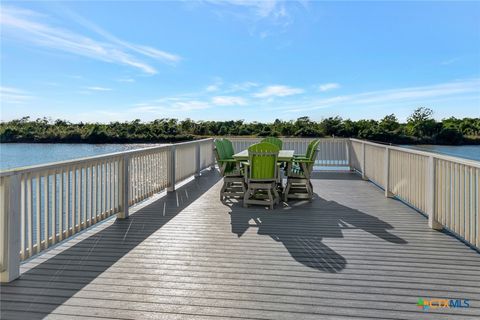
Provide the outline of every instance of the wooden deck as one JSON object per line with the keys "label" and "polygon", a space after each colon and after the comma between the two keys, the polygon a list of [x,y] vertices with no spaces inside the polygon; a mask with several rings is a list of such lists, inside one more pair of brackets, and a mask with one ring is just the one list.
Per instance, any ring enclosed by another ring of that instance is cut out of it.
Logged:
{"label": "wooden deck", "polygon": [[[47,316],[52,319],[110,318],[123,319],[333,319],[356,318],[381,319],[480,319],[480,255],[449,235],[429,229],[425,218],[399,201],[385,198],[382,190],[350,173],[317,173],[313,184],[318,197],[311,203],[301,202],[271,211],[256,207],[245,209],[238,203],[222,204],[219,200],[220,181],[217,173],[208,172],[176,191],[140,209],[126,221],[109,220],[23,265],[24,272],[20,279],[1,287],[1,319],[35,319]],[[424,311],[416,306],[418,298],[457,298],[470,300],[470,308],[455,308]]]}

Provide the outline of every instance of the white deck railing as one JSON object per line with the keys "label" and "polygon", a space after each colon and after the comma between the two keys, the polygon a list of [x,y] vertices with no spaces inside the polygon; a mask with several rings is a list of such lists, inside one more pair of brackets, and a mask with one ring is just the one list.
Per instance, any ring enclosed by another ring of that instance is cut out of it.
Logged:
{"label": "white deck railing", "polygon": [[474,247],[480,250],[480,183],[479,179],[480,171],[480,162],[466,159],[400,147],[384,145],[356,139],[350,139],[350,166],[361,174],[364,179],[370,180],[384,189],[386,197],[396,197],[428,216],[430,228],[439,229],[446,228]]}
{"label": "white deck railing", "polygon": [[[428,216],[430,228],[438,229],[445,228],[454,233],[469,244],[480,249],[480,186],[479,182],[480,162],[471,160],[401,147],[391,146],[355,139],[332,138],[320,139],[319,150],[316,162],[317,166],[347,167],[360,173],[364,179],[369,180],[384,189],[387,197],[396,197]],[[281,138],[284,149],[293,149],[297,153],[305,153],[308,145],[313,139],[297,138]],[[245,150],[249,145],[260,142],[263,138],[248,138],[228,137],[233,143],[235,151]]]}
{"label": "white deck railing", "polygon": [[[348,157],[349,149],[349,138],[322,138],[318,147],[319,151],[317,155],[316,162],[316,166],[340,167],[342,166],[347,167],[349,164]],[[282,149],[295,150],[295,154],[305,154],[308,144],[315,138],[281,138],[283,145]],[[238,152],[246,149],[252,144],[260,142],[263,138],[250,138],[228,137],[228,139],[232,141],[235,151]]]}
{"label": "white deck railing", "polygon": [[[213,138],[197,141],[168,145],[30,167],[0,172],[0,261],[1,281],[10,281],[18,277],[20,262],[75,234],[81,230],[115,214],[120,218],[128,218],[128,208],[162,190],[174,190],[175,184],[214,164],[213,150]],[[321,140],[316,166],[345,167],[361,173],[363,178],[370,180],[385,190],[385,196],[397,197],[428,216],[430,226],[435,229],[447,228],[478,249],[480,245],[480,187],[479,182],[480,166],[479,162],[427,152],[379,144],[355,139],[330,138]],[[305,153],[311,139],[293,138],[282,138],[284,149],[293,149],[297,153]],[[243,138],[231,137],[236,152],[240,151],[261,140],[260,138]]]}
{"label": "white deck railing", "polygon": [[175,184],[214,164],[213,149],[213,138],[195,141],[142,149],[61,162],[16,169],[0,172],[0,268],[2,281],[9,281],[18,277],[19,263],[57,243],[72,236],[82,230],[115,214],[120,218],[128,218],[128,208],[133,205],[165,189],[174,190]]}

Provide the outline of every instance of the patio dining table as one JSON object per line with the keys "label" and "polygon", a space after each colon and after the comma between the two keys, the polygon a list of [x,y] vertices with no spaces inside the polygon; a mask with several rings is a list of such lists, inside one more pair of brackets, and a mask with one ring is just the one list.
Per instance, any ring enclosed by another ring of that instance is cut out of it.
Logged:
{"label": "patio dining table", "polygon": [[[294,150],[280,150],[278,156],[278,162],[286,162],[288,163],[292,161],[294,156]],[[249,157],[248,156],[248,150],[244,150],[242,151],[237,153],[233,155],[233,158],[238,161],[248,161]]]}

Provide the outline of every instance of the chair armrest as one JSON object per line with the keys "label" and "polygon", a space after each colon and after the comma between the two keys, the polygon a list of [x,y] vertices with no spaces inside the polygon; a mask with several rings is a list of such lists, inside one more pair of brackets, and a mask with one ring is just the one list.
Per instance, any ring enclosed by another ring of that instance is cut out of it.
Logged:
{"label": "chair armrest", "polygon": [[233,159],[222,159],[217,161],[219,162],[223,163],[221,162],[230,163],[234,163],[238,162],[237,160]]}
{"label": "chair armrest", "polygon": [[304,159],[295,159],[295,162],[298,163],[315,163],[315,161],[314,160]]}
{"label": "chair armrest", "polygon": [[240,162],[241,165],[250,166],[250,163],[249,162],[241,161]]}

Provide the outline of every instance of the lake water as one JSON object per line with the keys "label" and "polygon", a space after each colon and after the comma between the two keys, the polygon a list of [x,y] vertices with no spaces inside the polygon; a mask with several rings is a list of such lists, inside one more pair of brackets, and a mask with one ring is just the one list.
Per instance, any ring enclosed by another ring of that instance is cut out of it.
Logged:
{"label": "lake water", "polygon": [[4,170],[17,167],[21,167],[40,164],[80,158],[136,149],[162,145],[160,144],[56,144],[52,143],[46,144],[24,143],[10,143],[8,144],[0,144],[0,170]]}
{"label": "lake water", "polygon": [[[0,170],[39,164],[79,158],[117,152],[142,148],[160,145],[161,144],[43,144],[21,143],[12,143],[10,144],[0,144]],[[405,147],[440,153],[480,161],[480,146],[449,146],[427,145],[419,145],[415,146],[405,146]]]}
{"label": "lake water", "polygon": [[405,145],[404,147],[426,151],[439,153],[447,155],[465,158],[467,159],[480,161],[480,145],[451,146],[435,145]]}

